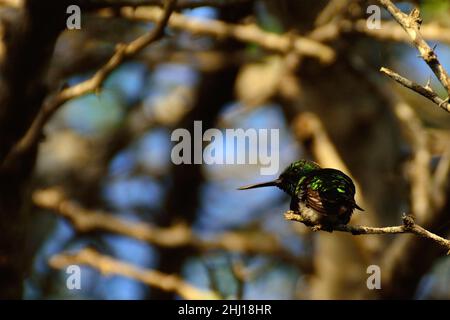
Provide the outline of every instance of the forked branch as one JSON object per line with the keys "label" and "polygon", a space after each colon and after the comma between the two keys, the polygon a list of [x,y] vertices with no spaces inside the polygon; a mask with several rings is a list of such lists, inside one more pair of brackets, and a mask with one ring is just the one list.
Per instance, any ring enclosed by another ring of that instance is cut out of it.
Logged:
{"label": "forked branch", "polygon": [[439,80],[442,85],[445,89],[447,93],[447,99],[440,99],[427,83],[426,87],[421,86],[387,69],[383,68],[380,70],[388,75],[394,80],[420,94],[429,99],[448,112],[450,112],[449,98],[450,94],[450,77],[447,72],[439,61],[434,49],[430,47],[421,34],[420,27],[422,22],[419,10],[414,8],[408,15],[404,13],[399,9],[389,0],[379,0],[379,1],[406,32],[409,36],[413,45],[416,47],[419,52],[420,56],[427,64]]}
{"label": "forked branch", "polygon": [[[446,248],[448,256],[450,253],[450,240],[441,237],[431,232],[416,224],[411,216],[405,214],[402,219],[403,225],[396,226],[380,227],[355,226],[342,224],[333,226],[331,231],[337,231],[350,233],[353,235],[387,234],[403,234],[407,233],[414,234],[421,237],[429,239],[437,243]],[[300,214],[293,211],[287,211],[284,215],[286,220],[295,221],[310,225],[310,222]]]}

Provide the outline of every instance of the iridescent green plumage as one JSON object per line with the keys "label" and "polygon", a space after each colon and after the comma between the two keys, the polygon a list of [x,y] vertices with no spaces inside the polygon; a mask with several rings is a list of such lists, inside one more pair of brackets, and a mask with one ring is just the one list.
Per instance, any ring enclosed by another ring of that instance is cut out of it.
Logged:
{"label": "iridescent green plumage", "polygon": [[346,224],[348,223],[355,208],[363,211],[356,203],[354,199],[355,193],[355,187],[350,177],[338,170],[329,168],[322,168],[314,162],[304,160],[300,160],[293,163],[283,171],[279,178],[273,181],[247,186],[238,189],[243,190],[271,186],[277,186],[291,196],[291,202],[290,209],[299,213],[313,225],[320,225],[326,228],[336,224]]}

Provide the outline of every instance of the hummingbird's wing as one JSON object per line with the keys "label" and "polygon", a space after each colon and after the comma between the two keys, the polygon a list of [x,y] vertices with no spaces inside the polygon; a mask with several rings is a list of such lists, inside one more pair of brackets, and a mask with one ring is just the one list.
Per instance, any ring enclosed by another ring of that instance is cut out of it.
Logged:
{"label": "hummingbird's wing", "polygon": [[356,204],[354,199],[355,191],[355,187],[351,179],[346,175],[340,171],[335,169],[321,169],[313,172],[305,178],[300,189],[299,198],[309,207],[325,215],[338,215],[347,214],[348,210],[353,211],[354,208],[359,208]]}

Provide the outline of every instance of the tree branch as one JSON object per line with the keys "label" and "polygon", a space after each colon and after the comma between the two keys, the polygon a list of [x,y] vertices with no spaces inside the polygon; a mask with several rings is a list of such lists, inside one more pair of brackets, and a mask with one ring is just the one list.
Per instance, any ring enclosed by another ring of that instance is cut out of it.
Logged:
{"label": "tree branch", "polygon": [[402,76],[387,68],[383,67],[379,70],[388,76],[392,79],[404,86],[412,90],[428,99],[432,101],[445,111],[450,112],[449,98],[445,99],[445,100],[439,97],[428,84],[426,86],[422,86]]}
{"label": "tree branch", "polygon": [[[367,36],[380,41],[388,41],[410,43],[411,41],[409,35],[404,32],[403,28],[394,21],[383,20],[380,22],[381,26],[381,29],[369,29],[367,26],[367,19],[360,19],[358,20],[348,20],[334,21],[318,27],[307,35],[312,39],[321,42],[329,42],[337,39],[343,33],[355,33]],[[450,29],[446,27],[433,23],[429,23],[427,24],[422,24],[420,30],[423,38],[429,41],[435,41],[447,44],[450,44]]]}
{"label": "tree branch", "polygon": [[[133,0],[122,0],[118,1],[100,0],[90,1],[85,5],[86,9],[90,9],[115,8],[129,7],[150,6],[163,6],[165,0],[143,0],[139,1]],[[252,1],[255,0],[179,0],[176,6],[177,10],[198,8],[199,7],[205,7],[205,6],[218,8],[222,7],[235,5]]]}
{"label": "tree branch", "polygon": [[[201,35],[212,36],[220,39],[229,38],[233,38],[240,41],[253,43],[257,44],[263,48],[283,53],[295,52],[302,56],[312,57],[317,59],[324,64],[328,64],[333,62],[335,58],[335,53],[333,49],[321,43],[308,38],[289,34],[281,35],[264,31],[255,24],[242,25],[227,23],[222,21],[211,19],[204,21],[197,19],[191,18],[179,13],[173,13],[169,22],[170,27],[178,30],[187,31],[196,35]],[[121,10],[122,16],[130,20],[147,21],[158,21],[162,13],[161,9],[157,7],[140,7],[135,10],[129,10],[125,8]]]}
{"label": "tree branch", "polygon": [[43,106],[26,133],[10,152],[2,164],[5,168],[13,163],[17,157],[29,150],[38,143],[42,133],[43,128],[54,113],[66,102],[77,97],[100,90],[105,79],[118,67],[125,61],[139,52],[147,46],[158,40],[163,36],[165,28],[172,13],[176,6],[177,0],[165,0],[165,6],[157,20],[157,24],[151,32],[144,35],[127,44],[118,44],[114,54],[103,67],[100,68],[91,78],[71,87],[65,88],[45,102]]}
{"label": "tree branch", "polygon": [[[367,28],[367,20],[359,20],[355,22],[354,21],[352,30],[357,32],[366,34],[366,35],[376,39],[388,41],[392,41],[410,43],[411,41],[410,37],[404,31],[395,21],[381,21],[382,29],[371,29]],[[423,38],[429,41],[436,41],[448,44],[450,43],[450,32],[449,28],[433,23],[429,23],[420,26],[420,31]]]}
{"label": "tree branch", "polygon": [[[411,38],[412,44],[416,47],[420,54],[420,55],[434,73],[446,91],[449,98],[450,94],[450,78],[447,72],[440,63],[433,49],[425,41],[420,32],[420,26],[422,22],[420,17],[420,13],[418,9],[413,9],[409,15],[402,12],[389,0],[378,0],[394,18],[398,22]],[[441,107],[443,107],[446,111],[450,112],[450,109],[447,98],[440,103],[436,103]],[[435,102],[435,98],[431,99],[430,92],[434,90],[426,90],[424,91],[416,87],[416,89],[420,90],[422,95],[426,96],[423,93],[428,92],[428,98]],[[415,91],[420,93],[418,90],[413,90]]]}
{"label": "tree branch", "polygon": [[[447,254],[450,255],[450,240],[445,239],[431,232],[416,224],[411,216],[404,215],[403,218],[403,225],[399,226],[379,227],[356,226],[348,225],[339,225],[333,226],[333,229],[329,232],[338,231],[350,233],[353,235],[386,234],[399,234],[410,233],[425,238],[429,239],[443,246],[448,250]],[[309,226],[312,224],[300,214],[288,210],[284,215],[286,220],[297,221]]]}
{"label": "tree branch", "polygon": [[33,202],[39,207],[50,210],[68,220],[78,232],[86,233],[98,230],[116,233],[162,247],[170,248],[188,246],[200,251],[211,250],[221,250],[251,254],[263,254],[275,256],[285,261],[296,265],[305,272],[311,272],[312,268],[311,261],[294,255],[284,248],[278,239],[273,235],[266,233],[225,232],[210,239],[203,239],[196,236],[189,227],[183,224],[178,224],[165,228],[161,228],[147,223],[131,222],[118,218],[111,214],[88,210],[81,207],[76,203],[67,199],[61,190],[54,188],[33,192]]}
{"label": "tree branch", "polygon": [[86,248],[74,254],[68,253],[63,253],[53,256],[49,261],[50,266],[56,269],[61,269],[71,265],[85,265],[98,270],[103,275],[118,275],[137,280],[149,286],[170,292],[174,292],[184,299],[190,300],[219,299],[219,295],[212,291],[201,290],[186,282],[180,277],[173,275],[169,275],[156,270],[146,269],[140,268],[130,264],[112,258],[94,251],[93,249]]}

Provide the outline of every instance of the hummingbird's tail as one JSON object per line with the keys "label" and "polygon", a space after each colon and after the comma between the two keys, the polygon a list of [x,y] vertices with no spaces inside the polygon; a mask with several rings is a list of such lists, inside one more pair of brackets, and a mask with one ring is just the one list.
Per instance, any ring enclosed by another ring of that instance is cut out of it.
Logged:
{"label": "hummingbird's tail", "polygon": [[274,186],[278,186],[280,183],[281,182],[280,179],[278,179],[271,181],[267,182],[254,184],[246,186],[240,187],[236,190],[245,190],[249,189],[267,187]]}

